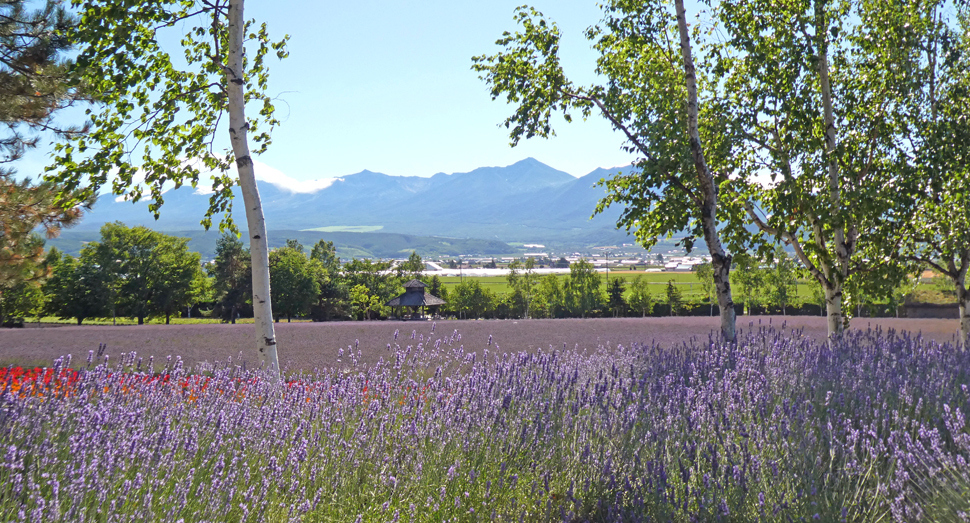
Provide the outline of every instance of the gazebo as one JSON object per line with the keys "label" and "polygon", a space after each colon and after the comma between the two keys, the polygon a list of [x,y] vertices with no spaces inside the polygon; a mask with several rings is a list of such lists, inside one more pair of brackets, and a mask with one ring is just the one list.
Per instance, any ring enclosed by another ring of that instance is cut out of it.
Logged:
{"label": "gazebo", "polygon": [[408,307],[412,309],[411,318],[420,318],[419,310],[423,307],[441,305],[446,303],[446,301],[426,292],[426,284],[416,279],[413,279],[404,285],[405,289],[405,293],[388,301],[386,305],[392,307]]}

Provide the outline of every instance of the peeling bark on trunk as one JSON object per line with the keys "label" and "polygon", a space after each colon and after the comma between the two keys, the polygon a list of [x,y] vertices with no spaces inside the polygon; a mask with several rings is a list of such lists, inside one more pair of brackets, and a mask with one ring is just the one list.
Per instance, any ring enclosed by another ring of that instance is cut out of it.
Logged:
{"label": "peeling bark on trunk", "polygon": [[[736,314],[731,294],[729,274],[730,272],[731,256],[724,255],[723,249],[716,256],[712,248],[712,263],[714,271],[714,279],[717,290],[717,297],[720,310],[720,318],[722,338],[728,342],[736,342]],[[715,239],[717,242],[717,247],[720,248],[720,242]]]}
{"label": "peeling bark on trunk", "polygon": [[705,158],[699,135],[698,112],[698,102],[695,69],[692,57],[691,46],[683,0],[676,0],[675,4],[681,41],[681,46],[688,97],[688,129],[692,157],[701,191],[701,220],[705,240],[711,256],[718,302],[720,308],[721,338],[726,342],[732,343],[736,341],[736,319],[730,285],[730,269],[732,258],[726,252],[721,243],[717,229],[717,189]]}
{"label": "peeling bark on trunk", "polygon": [[832,339],[838,337],[843,333],[844,321],[842,310],[842,292],[841,285],[823,285],[823,289],[825,294],[828,338]]}
{"label": "peeling bark on trunk", "polygon": [[[836,157],[836,128],[829,75],[826,38],[829,33],[829,25],[824,13],[823,4],[816,4],[816,33],[819,39],[819,84],[822,98],[823,120],[825,128],[826,161],[828,165],[829,199],[833,212],[842,207],[840,175],[838,161]],[[823,281],[826,294],[826,305],[828,320],[828,334],[830,338],[841,335],[843,331],[842,288],[848,276],[849,263],[854,250],[854,234],[850,231],[848,235],[845,224],[836,223],[834,229],[835,267],[826,272],[825,276],[829,281],[827,286]],[[820,236],[821,231],[816,227],[816,236]]]}
{"label": "peeling bark on trunk", "polygon": [[229,96],[229,132],[246,209],[252,264],[253,305],[256,331],[256,347],[260,362],[278,379],[280,372],[271,304],[268,251],[265,222],[255,178],[254,167],[248,144],[248,123],[245,115],[243,55],[244,21],[244,0],[229,0],[228,29],[229,34],[226,88]]}
{"label": "peeling bark on trunk", "polygon": [[960,344],[961,350],[967,350],[970,343],[970,292],[964,291],[963,299],[959,302],[960,326]]}
{"label": "peeling bark on trunk", "polygon": [[956,282],[957,295],[959,306],[960,325],[959,342],[959,347],[963,350],[967,350],[970,343],[970,289],[967,289],[965,273],[962,278],[959,278]]}

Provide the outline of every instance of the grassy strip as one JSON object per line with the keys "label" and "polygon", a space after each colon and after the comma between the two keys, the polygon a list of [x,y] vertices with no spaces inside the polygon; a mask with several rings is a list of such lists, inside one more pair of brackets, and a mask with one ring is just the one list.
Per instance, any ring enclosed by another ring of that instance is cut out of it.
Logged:
{"label": "grassy strip", "polygon": [[[628,286],[636,277],[641,277],[651,284],[648,288],[651,293],[658,296],[664,294],[666,284],[671,281],[680,289],[685,299],[693,296],[699,299],[706,296],[704,289],[696,274],[691,272],[669,273],[651,273],[636,271],[610,271],[609,279],[621,278]],[[473,279],[496,294],[507,294],[510,290],[507,280],[504,276],[478,276],[474,277],[444,276],[438,278],[449,290],[465,279]],[[812,299],[812,284],[807,281],[799,281],[796,286],[796,294],[803,302]],[[606,288],[608,281],[605,273],[600,273],[602,288]],[[569,275],[564,274],[556,274],[562,284]]]}

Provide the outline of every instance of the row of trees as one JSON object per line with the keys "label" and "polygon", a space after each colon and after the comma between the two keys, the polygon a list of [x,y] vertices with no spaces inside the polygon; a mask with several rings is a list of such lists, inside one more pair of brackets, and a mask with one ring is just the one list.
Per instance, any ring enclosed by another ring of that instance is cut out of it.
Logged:
{"label": "row of trees", "polygon": [[[471,277],[448,290],[437,277],[423,275],[424,261],[414,252],[407,261],[392,267],[391,261],[353,260],[341,265],[332,243],[321,240],[307,252],[299,242],[289,239],[283,247],[269,252],[270,274],[276,320],[309,317],[319,321],[346,319],[379,319],[396,313],[384,304],[403,290],[403,283],[415,278],[426,282],[429,292],[448,301],[429,312],[459,318],[537,318],[643,316],[651,314],[656,303],[668,305],[670,314],[677,314],[686,304],[678,287],[669,282],[662,292],[640,275],[628,284],[621,278],[608,279],[606,286],[592,265],[583,259],[570,265],[567,277],[536,274],[534,258],[509,264],[508,293],[496,294]],[[38,265],[38,271],[47,274],[40,285],[23,285],[7,293],[6,312],[22,316],[46,314],[82,321],[96,317],[130,317],[142,324],[146,318],[170,316],[193,310],[234,323],[238,317],[253,317],[250,256],[240,239],[229,233],[218,239],[214,261],[202,267],[199,254],[188,250],[187,240],[147,229],[115,223],[103,226],[100,241],[87,244],[76,259],[53,248]],[[734,271],[739,296],[746,307],[771,306],[782,309],[795,304],[797,268],[782,250],[777,253],[773,265],[763,267],[751,258],[737,257]],[[711,264],[705,264],[697,269],[702,295],[713,311],[715,294]]]}
{"label": "row of trees", "polygon": [[519,32],[503,34],[498,54],[475,57],[474,67],[488,84],[493,98],[504,96],[516,109],[506,121],[514,145],[522,138],[553,135],[552,115],[602,114],[624,138],[623,149],[639,155],[632,170],[602,182],[608,193],[595,212],[617,203],[625,208],[617,225],[634,231],[647,248],[662,237],[687,230],[686,247],[702,237],[711,255],[724,339],[735,339],[731,277],[732,253],[755,252],[767,258],[779,242],[790,246],[803,269],[818,283],[824,295],[830,336],[839,336],[845,325],[844,306],[854,293],[888,296],[919,261],[949,277],[959,292],[962,338],[970,336],[970,297],[966,280],[970,258],[970,3],[939,0],[912,3],[826,0],[781,3],[772,1],[710,2],[709,18],[690,25],[682,0],[603,1],[603,20],[586,33],[600,54],[596,69],[606,83],[580,87],[569,80],[559,60],[560,29],[529,6],[518,9]]}
{"label": "row of trees", "polygon": [[[139,226],[130,228],[119,223],[102,226],[100,241],[87,244],[76,258],[53,249],[37,262],[36,270],[45,276],[25,281],[5,292],[2,310],[8,316],[26,316],[46,314],[75,319],[80,325],[86,318],[122,316],[137,319],[139,324],[152,317],[170,317],[184,310],[204,310],[230,323],[242,316],[254,317],[251,254],[234,234],[225,234],[218,240],[215,261],[202,266],[199,254],[188,250],[187,239],[174,237]],[[390,261],[353,260],[341,266],[332,242],[320,241],[307,253],[296,240],[288,240],[284,247],[268,252],[275,320],[309,316],[318,320],[386,317],[390,312],[384,304],[402,290],[403,283],[419,275],[425,266],[417,254],[392,270]],[[43,254],[43,241],[35,236],[39,249]],[[432,291],[438,291],[440,284],[436,279]]]}
{"label": "row of trees", "polygon": [[77,258],[52,248],[37,265],[47,277],[23,284],[12,291],[4,304],[5,314],[22,316],[46,314],[75,319],[79,325],[87,318],[120,316],[134,318],[141,325],[147,317],[165,317],[166,321],[187,307],[207,299],[211,293],[210,282],[203,273],[199,254],[188,249],[187,239],[170,236],[142,227],[129,228],[118,223],[102,226],[100,241],[87,244]]}
{"label": "row of trees", "polygon": [[[679,288],[670,281],[663,289],[639,275],[631,283],[617,277],[604,281],[591,264],[583,259],[570,265],[569,275],[538,275],[534,258],[509,263],[508,293],[496,294],[471,277],[449,289],[436,277],[423,275],[424,261],[415,253],[395,267],[390,261],[355,259],[341,265],[332,242],[320,241],[308,251],[296,240],[288,240],[284,246],[269,252],[270,274],[276,320],[308,317],[318,321],[386,318],[397,313],[384,304],[403,291],[403,283],[416,278],[428,284],[430,293],[448,301],[429,312],[455,318],[536,318],[645,316],[653,313],[655,304],[666,304],[668,313],[676,316],[685,308],[709,304],[712,316],[717,298],[712,264],[698,265],[696,273],[701,291],[686,299]],[[188,250],[188,241],[148,229],[115,223],[102,226],[100,241],[87,244],[77,258],[52,249],[36,264],[35,271],[46,276],[26,279],[6,292],[3,304],[6,315],[25,316],[45,314],[74,319],[80,324],[87,318],[130,317],[142,324],[146,318],[165,317],[192,311],[234,323],[238,317],[253,317],[250,254],[236,235],[226,234],[217,241],[215,261],[201,266],[199,254]],[[773,255],[773,263],[765,264],[750,256],[735,256],[732,270],[736,296],[745,311],[767,307],[785,313],[789,307],[802,305],[795,288],[803,271],[780,247]],[[811,302],[824,304],[821,288],[816,286]],[[900,289],[893,295],[897,305],[910,289]],[[853,293],[854,305],[862,305],[863,293]]]}

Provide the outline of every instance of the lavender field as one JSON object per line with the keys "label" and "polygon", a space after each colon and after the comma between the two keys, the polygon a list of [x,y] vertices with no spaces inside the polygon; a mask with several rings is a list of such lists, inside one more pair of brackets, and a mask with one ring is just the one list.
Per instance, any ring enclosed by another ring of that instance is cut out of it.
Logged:
{"label": "lavender field", "polygon": [[502,355],[491,343],[467,352],[460,332],[422,324],[424,332],[402,333],[389,339],[378,362],[361,360],[362,348],[351,346],[337,354],[341,364],[291,377],[277,386],[232,361],[189,370],[178,360],[151,361],[129,352],[120,357],[92,354],[91,361],[60,361],[48,373],[50,380],[6,381],[0,401],[0,521],[604,521],[970,521],[970,428],[964,423],[970,409],[970,353],[895,333],[854,331],[831,348],[805,336],[765,328],[751,329],[737,346],[721,346],[706,339],[674,348],[655,345],[603,346],[596,350],[545,350]]}

